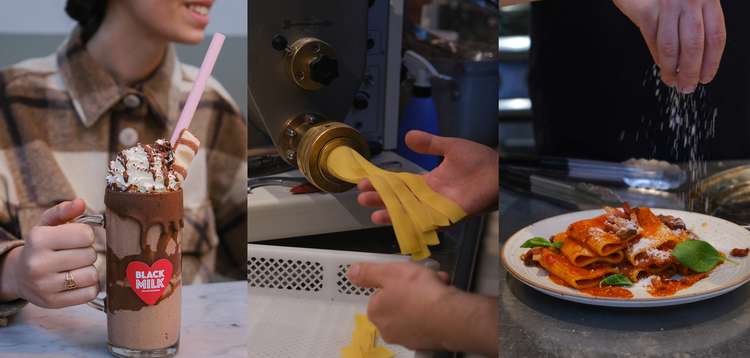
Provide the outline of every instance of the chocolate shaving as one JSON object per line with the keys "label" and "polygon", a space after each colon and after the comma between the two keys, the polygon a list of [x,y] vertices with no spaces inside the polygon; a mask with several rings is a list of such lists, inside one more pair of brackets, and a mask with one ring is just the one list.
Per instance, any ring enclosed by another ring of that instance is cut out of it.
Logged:
{"label": "chocolate shaving", "polygon": [[148,170],[150,173],[155,183],[156,180],[156,172],[153,165],[154,161],[154,152],[153,148],[149,145],[145,145],[144,148],[145,153],[146,153],[148,165]]}
{"label": "chocolate shaving", "polygon": [[117,160],[119,160],[122,164],[124,169],[123,172],[123,178],[126,183],[129,181],[129,176],[127,170],[127,165],[128,161],[126,156],[121,152],[120,151],[117,155]]}
{"label": "chocolate shaving", "polygon": [[169,172],[169,167],[168,169],[169,164],[167,163],[166,159],[162,157],[162,174],[164,178],[164,184],[166,188],[169,188],[170,183]]}

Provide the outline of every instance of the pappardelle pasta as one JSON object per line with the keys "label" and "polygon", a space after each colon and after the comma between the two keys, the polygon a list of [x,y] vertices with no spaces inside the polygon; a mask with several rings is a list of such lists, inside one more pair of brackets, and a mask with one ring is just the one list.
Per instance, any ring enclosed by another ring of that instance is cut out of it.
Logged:
{"label": "pappardelle pasta", "polygon": [[[637,284],[642,285],[650,295],[658,297],[670,296],[704,278],[725,260],[725,255],[717,251],[709,244],[700,240],[685,224],[680,218],[655,214],[651,209],[643,207],[632,208],[625,203],[622,208],[605,208],[602,215],[570,224],[567,230],[551,237],[549,241],[539,238],[530,240],[522,246],[532,248],[520,256],[525,264],[539,266],[547,272],[551,281],[596,296],[619,298],[632,298],[633,294],[627,287]],[[697,262],[714,257],[713,261]]]}

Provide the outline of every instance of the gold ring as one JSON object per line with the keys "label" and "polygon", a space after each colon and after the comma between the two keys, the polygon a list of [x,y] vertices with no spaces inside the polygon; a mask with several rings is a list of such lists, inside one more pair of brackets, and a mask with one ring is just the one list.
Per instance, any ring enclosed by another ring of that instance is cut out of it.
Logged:
{"label": "gold ring", "polygon": [[78,287],[78,285],[75,280],[71,272],[67,271],[66,273],[65,271],[65,276],[64,289],[65,291],[74,289]]}

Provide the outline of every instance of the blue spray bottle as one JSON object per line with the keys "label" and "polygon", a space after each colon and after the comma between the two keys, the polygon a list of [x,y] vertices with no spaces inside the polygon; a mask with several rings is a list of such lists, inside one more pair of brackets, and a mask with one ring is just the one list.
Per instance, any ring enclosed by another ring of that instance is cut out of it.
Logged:
{"label": "blue spray bottle", "polygon": [[439,164],[440,158],[432,155],[418,154],[407,147],[405,143],[405,136],[408,131],[416,129],[439,135],[439,124],[436,106],[432,96],[432,88],[431,81],[433,77],[445,80],[451,80],[451,77],[440,74],[428,60],[411,50],[407,50],[404,55],[403,62],[409,74],[414,80],[412,95],[404,110],[400,119],[397,151],[400,155],[427,170],[431,170]]}

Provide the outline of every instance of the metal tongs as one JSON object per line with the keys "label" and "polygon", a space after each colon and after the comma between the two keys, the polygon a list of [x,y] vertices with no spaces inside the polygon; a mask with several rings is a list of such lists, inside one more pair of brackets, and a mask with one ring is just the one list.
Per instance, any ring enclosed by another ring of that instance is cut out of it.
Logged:
{"label": "metal tongs", "polygon": [[679,197],[674,193],[659,190],[639,188],[623,188],[616,191],[611,188],[604,186],[568,178],[554,178],[546,176],[544,171],[530,168],[506,166],[501,169],[500,178],[501,186],[518,192],[529,193],[546,200],[574,209],[586,209],[599,208],[605,206],[621,206],[625,201],[634,204],[656,207],[682,209],[683,204]]}
{"label": "metal tongs", "polygon": [[555,202],[564,206],[580,209],[608,206],[620,206],[624,201],[620,196],[611,189],[605,187],[583,182],[576,183],[572,183],[554,179],[535,174],[534,171],[517,168],[509,170],[501,170],[500,176],[501,186],[520,192],[530,193],[545,199]]}
{"label": "metal tongs", "polygon": [[616,184],[634,188],[641,188],[661,190],[669,190],[676,189],[686,182],[687,176],[686,172],[676,165],[663,161],[639,159],[631,159],[621,163],[570,158],[517,156],[501,158],[501,166],[508,168],[518,167],[536,170],[541,175],[557,178],[573,179]]}

